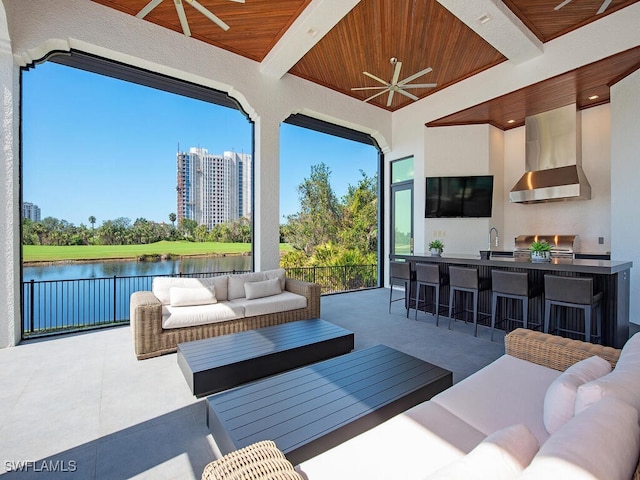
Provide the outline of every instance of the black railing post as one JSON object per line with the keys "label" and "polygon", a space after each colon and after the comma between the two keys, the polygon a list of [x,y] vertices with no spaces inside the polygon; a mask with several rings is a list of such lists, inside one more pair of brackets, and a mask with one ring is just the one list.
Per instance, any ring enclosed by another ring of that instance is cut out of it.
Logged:
{"label": "black railing post", "polygon": [[30,284],[30,297],[29,320],[29,331],[32,333],[34,330],[34,325],[35,303],[34,295],[35,291],[35,283],[34,279],[31,279]]}
{"label": "black railing post", "polygon": [[117,299],[116,286],[117,288],[117,277],[115,274],[113,277],[113,322],[115,323],[117,319],[116,319]]}

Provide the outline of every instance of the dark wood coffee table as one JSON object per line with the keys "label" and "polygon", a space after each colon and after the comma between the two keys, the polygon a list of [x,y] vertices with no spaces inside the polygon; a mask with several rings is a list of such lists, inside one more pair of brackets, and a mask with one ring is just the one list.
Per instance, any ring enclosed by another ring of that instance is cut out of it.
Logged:
{"label": "dark wood coffee table", "polygon": [[199,396],[221,391],[261,378],[349,352],[354,349],[354,333],[321,319],[311,319],[298,321],[242,332],[178,344],[177,351],[177,361],[193,394]]}
{"label": "dark wood coffee table", "polygon": [[446,370],[385,346],[378,345],[251,383],[207,398],[207,424],[223,455],[261,440],[273,440],[293,464],[298,464],[321,453],[430,398],[452,385],[452,373]]}

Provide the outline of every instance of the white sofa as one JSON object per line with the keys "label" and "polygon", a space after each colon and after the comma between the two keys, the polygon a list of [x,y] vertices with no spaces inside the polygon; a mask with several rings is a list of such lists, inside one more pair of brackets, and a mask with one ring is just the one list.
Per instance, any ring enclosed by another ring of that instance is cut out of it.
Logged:
{"label": "white sofa", "polygon": [[134,338],[134,349],[139,360],[175,351],[178,343],[305,319],[316,318],[320,316],[320,285],[286,278],[284,268],[268,271],[203,278],[157,277],[153,279],[152,290],[135,292],[130,298],[130,321]]}
{"label": "white sofa", "polygon": [[[640,333],[629,340],[622,351],[518,328],[505,338],[506,354],[481,370],[431,399],[297,466],[296,471],[309,480],[333,480],[347,478],[374,480],[445,479],[597,479],[608,480],[632,478],[637,468],[640,449],[640,428],[638,422],[640,403]],[[606,373],[618,362],[611,374]]]}

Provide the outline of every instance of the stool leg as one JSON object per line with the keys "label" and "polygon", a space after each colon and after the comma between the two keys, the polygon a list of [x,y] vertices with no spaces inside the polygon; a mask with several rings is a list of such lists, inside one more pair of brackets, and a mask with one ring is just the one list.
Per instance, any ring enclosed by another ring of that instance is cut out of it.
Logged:
{"label": "stool leg", "polygon": [[[416,282],[416,288],[417,292],[416,293],[415,314],[414,320],[417,320],[417,317],[419,308],[420,296],[422,289],[422,285],[418,282]],[[425,302],[426,300],[426,291],[425,293]]]}
{"label": "stool leg", "polygon": [[390,284],[389,305],[389,313],[391,313],[392,296],[393,288],[393,281],[391,281]]}
{"label": "stool leg", "polygon": [[527,330],[528,322],[528,317],[529,299],[528,297],[524,297],[522,298],[523,308],[523,328]]}
{"label": "stool leg", "polygon": [[477,332],[478,328],[477,324],[478,310],[478,292],[476,289],[473,293],[473,314],[474,332],[474,336],[478,337],[477,336]]}
{"label": "stool leg", "polygon": [[491,331],[491,341],[493,341],[494,337],[494,333],[496,321],[497,309],[497,293],[494,292],[492,295],[492,310]]}
{"label": "stool leg", "polygon": [[544,333],[549,333],[550,315],[551,303],[549,300],[545,300],[545,307],[544,328]]}
{"label": "stool leg", "polygon": [[450,331],[451,327],[452,313],[455,293],[455,288],[451,287],[450,291],[449,308],[449,323],[448,328]]}
{"label": "stool leg", "polygon": [[438,283],[435,287],[435,296],[434,303],[436,322],[436,326],[440,325],[439,324],[439,309],[440,303],[439,305],[440,290],[440,286]]}
{"label": "stool leg", "polygon": [[593,319],[592,314],[592,307],[587,305],[584,309],[585,325],[585,341],[587,342],[591,342],[591,327]]}
{"label": "stool leg", "polygon": [[410,282],[406,281],[404,283],[405,287],[405,291],[404,296],[406,312],[406,318],[409,318],[410,298]]}

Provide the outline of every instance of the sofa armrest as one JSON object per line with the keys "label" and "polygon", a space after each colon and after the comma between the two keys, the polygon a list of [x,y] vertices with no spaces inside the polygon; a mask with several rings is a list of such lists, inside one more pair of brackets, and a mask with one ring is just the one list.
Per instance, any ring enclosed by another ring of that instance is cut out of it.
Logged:
{"label": "sofa armrest", "polygon": [[614,368],[620,355],[620,350],[609,347],[571,339],[521,328],[518,328],[505,336],[505,353],[515,357],[560,371],[564,371],[570,366],[577,362],[595,355],[605,359],[611,363]]}
{"label": "sofa armrest", "polygon": [[285,290],[300,295],[307,297],[307,307],[310,312],[311,318],[316,318],[320,316],[320,306],[321,288],[319,284],[304,281],[287,277],[285,281]]}
{"label": "sofa armrest", "polygon": [[130,298],[130,323],[134,339],[134,345],[136,353],[139,356],[149,351],[148,346],[153,343],[162,329],[162,305],[159,299],[150,291],[139,291],[133,293]]}

